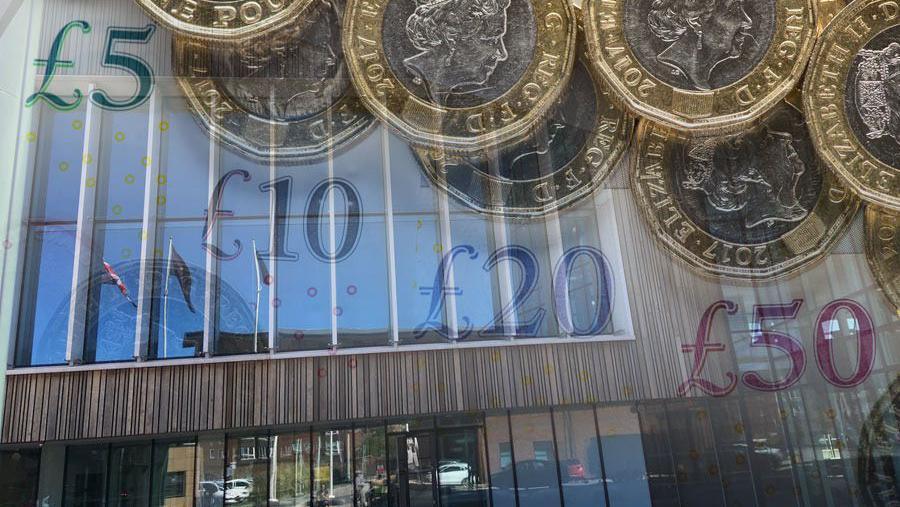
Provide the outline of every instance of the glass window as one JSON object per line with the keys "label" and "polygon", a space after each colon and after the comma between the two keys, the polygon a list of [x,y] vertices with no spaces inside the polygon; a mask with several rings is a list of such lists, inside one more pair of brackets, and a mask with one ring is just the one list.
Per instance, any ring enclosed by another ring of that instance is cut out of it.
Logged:
{"label": "glass window", "polygon": [[226,468],[225,449],[225,440],[224,435],[210,435],[200,437],[197,442],[196,465],[197,487],[195,491],[195,505],[199,507],[220,507],[224,505],[225,472]]}
{"label": "glass window", "polygon": [[0,507],[17,507],[34,504],[38,491],[38,481],[41,458],[41,449],[19,449],[15,450],[0,451],[0,476]]}
{"label": "glass window", "polygon": [[[597,407],[597,418],[610,505],[615,507],[624,506],[651,506],[651,499],[648,484],[649,471],[645,461],[646,452],[641,440],[642,427],[635,409],[629,406]],[[666,502],[677,501],[677,494],[667,498],[660,498],[660,505],[670,505]],[[657,505],[655,497],[652,505]]]}
{"label": "glass window", "polygon": [[25,254],[25,264],[15,360],[16,366],[33,366],[66,363],[67,334],[75,245],[75,225],[58,226],[34,226],[30,227]]}
{"label": "glass window", "polygon": [[193,493],[197,486],[195,471],[197,444],[193,441],[188,442],[156,442],[154,448],[152,478],[151,505],[155,507],[193,507]]}
{"label": "glass window", "polygon": [[595,425],[593,409],[554,410],[554,426],[559,459],[559,466],[564,502],[567,507],[605,506],[604,478],[600,460],[600,453]]}
{"label": "glass window", "polygon": [[[310,209],[309,200],[318,188],[328,187],[328,166],[324,162],[305,166],[291,167],[278,166],[277,175],[280,180],[291,182],[287,210],[287,218],[276,229],[276,235],[282,235],[283,252],[272,261],[276,264],[276,288],[277,294],[274,305],[277,317],[278,331],[277,342],[279,351],[318,350],[330,348],[332,344],[332,290],[330,262],[322,254],[330,245],[330,221],[326,208]],[[284,284],[279,284],[277,280],[289,280]]]}
{"label": "glass window", "polygon": [[680,497],[684,503],[697,503],[702,502],[706,505],[722,505],[724,500],[718,462],[712,430],[709,419],[709,411],[701,401],[690,400],[667,404],[669,427],[672,437],[670,441],[676,466],[676,477]]}
{"label": "glass window", "polygon": [[296,433],[285,433],[272,436],[272,447],[276,453],[272,462],[272,474],[275,479],[275,488],[271,500],[281,505],[306,505],[311,499],[311,483],[313,471],[310,458],[311,444],[309,432],[300,432]]}
{"label": "glass window", "polygon": [[109,455],[109,449],[107,445],[74,446],[67,449],[66,472],[64,488],[64,505],[78,507],[100,507],[105,505],[108,479],[107,475]]}
{"label": "glass window", "polygon": [[267,505],[268,498],[270,445],[268,437],[246,436],[229,436],[227,442],[227,464],[225,472],[224,493],[225,503],[240,503],[257,506]]}
{"label": "glass window", "polygon": [[476,507],[490,507],[490,491],[488,485],[488,468],[484,435],[481,427],[473,427],[439,431],[437,435],[438,457],[438,481],[442,506]]}
{"label": "glass window", "polygon": [[553,445],[553,433],[550,412],[512,414],[510,419],[512,431],[513,452],[519,507],[551,507],[560,505],[560,487],[557,462]]}
{"label": "glass window", "polygon": [[[334,199],[335,246],[329,249],[335,258],[335,306],[332,311],[336,318],[339,347],[384,346],[390,344],[389,322],[388,266],[385,218],[384,174],[381,129],[369,135],[350,150],[342,153],[334,159],[334,183],[330,194]],[[324,194],[327,204],[328,194]]]}
{"label": "glass window", "polygon": [[145,506],[150,502],[151,450],[151,445],[142,445],[112,446],[110,452],[109,481],[107,499],[107,506]]}
{"label": "glass window", "polygon": [[515,494],[516,480],[512,459],[512,445],[509,428],[509,420],[506,412],[495,414],[490,414],[485,417],[485,429],[488,447],[487,455],[489,464],[492,506],[497,507],[516,507],[516,498]]}
{"label": "glass window", "polygon": [[77,218],[79,194],[84,146],[85,124],[85,107],[83,103],[79,108],[68,112],[60,111],[41,105],[37,114],[39,124],[34,135],[27,137],[31,144],[36,144],[35,150],[36,154],[30,216],[32,223],[75,223]]}
{"label": "glass window", "polygon": [[383,425],[380,424],[354,430],[354,460],[355,465],[354,482],[357,507],[383,507],[387,506],[388,491],[386,464],[385,429]]}
{"label": "glass window", "polygon": [[321,507],[334,504],[352,504],[354,491],[352,452],[353,447],[351,441],[352,431],[346,430],[328,430],[313,433],[313,450],[312,455],[313,463],[313,505]]}

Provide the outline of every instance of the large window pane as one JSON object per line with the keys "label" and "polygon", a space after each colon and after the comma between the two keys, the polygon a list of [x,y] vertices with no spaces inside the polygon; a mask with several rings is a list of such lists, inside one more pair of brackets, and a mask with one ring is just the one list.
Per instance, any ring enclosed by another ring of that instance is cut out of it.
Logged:
{"label": "large window pane", "polygon": [[151,445],[146,445],[120,446],[112,446],[110,453],[109,481],[107,501],[107,505],[111,507],[121,506],[126,507],[144,507],[150,502],[150,477]]}
{"label": "large window pane", "polygon": [[515,484],[515,474],[512,457],[512,443],[509,430],[509,419],[505,412],[501,414],[489,415],[485,417],[485,430],[487,435],[490,482],[492,490],[491,498],[493,507],[516,507]]}
{"label": "large window pane", "polygon": [[26,263],[23,276],[23,291],[21,301],[15,361],[16,366],[33,366],[65,363],[68,320],[75,246],[75,226],[41,226],[30,228],[26,253]]}
{"label": "large window pane", "polygon": [[63,505],[77,507],[101,507],[105,505],[107,485],[108,456],[108,445],[91,446],[71,446],[67,451],[64,491],[65,497]]}
{"label": "large window pane", "polygon": [[252,436],[240,437],[234,436],[227,439],[227,454],[228,460],[225,475],[225,482],[224,497],[226,503],[238,503],[257,506],[267,505],[269,477],[269,438]]}
{"label": "large window pane", "polygon": [[[597,415],[605,468],[610,505],[615,507],[624,506],[647,506],[651,505],[648,477],[652,472],[645,463],[645,452],[641,438],[641,422],[631,406],[617,406],[597,408]],[[677,500],[677,495],[669,491],[670,496],[660,499],[659,505],[668,505]],[[665,484],[667,477],[657,477]],[[670,456],[659,456],[663,459],[671,460]]]}
{"label": "large window pane", "polygon": [[347,430],[327,430],[313,433],[313,497],[314,505],[323,506],[336,504],[343,505],[353,504],[353,473],[351,436],[352,432]]}
{"label": "large window pane", "polygon": [[39,130],[26,136],[30,143],[37,143],[30,217],[32,222],[65,222],[74,223],[77,219],[77,214],[83,157],[85,126],[85,105],[75,110],[64,112],[41,106],[39,116],[40,121]]}
{"label": "large window pane", "polygon": [[603,476],[593,411],[592,409],[572,409],[554,411],[554,424],[559,460],[559,473],[562,480],[563,497],[566,507],[606,506]]}
{"label": "large window pane", "polygon": [[[205,268],[206,251],[202,247],[203,222],[191,221],[161,222],[157,236],[156,261],[153,267],[154,283],[152,317],[150,336],[150,357],[160,358],[184,357],[197,355],[202,351],[205,316],[205,286],[208,275]],[[237,296],[229,294],[235,300],[240,300]],[[251,312],[246,311],[248,320]]]}
{"label": "large window pane", "polygon": [[100,151],[97,163],[89,165],[88,186],[95,189],[96,197],[95,219],[104,220],[127,220],[140,222],[143,216],[144,195],[147,161],[147,143],[148,111],[146,106],[135,110],[114,112],[101,110],[102,126],[99,147]]}
{"label": "large window pane", "polygon": [[271,500],[281,505],[306,505],[310,500],[311,476],[312,472],[310,459],[311,445],[309,432],[299,432],[281,434],[272,436],[272,446],[276,453],[272,462],[272,473],[275,478],[275,490]]}
{"label": "large window pane", "polygon": [[490,491],[488,485],[488,468],[484,435],[481,426],[438,432],[437,436],[438,454],[438,482],[440,490],[441,506],[446,507],[490,507]]}
{"label": "large window pane", "polygon": [[[141,229],[141,223],[108,223],[95,226],[93,242],[94,247],[88,294],[88,301],[83,361],[87,363],[131,360],[134,356],[134,343],[137,312],[135,297],[139,288],[140,267]],[[118,275],[125,288],[127,295],[114,283],[111,272]]]}
{"label": "large window pane", "polygon": [[511,421],[515,467],[519,507],[551,507],[560,505],[559,477],[550,412],[511,414]]}
{"label": "large window pane", "polygon": [[225,440],[224,435],[211,435],[198,438],[196,458],[196,472],[198,483],[195,492],[195,506],[200,507],[222,507],[224,503],[224,481],[226,465],[225,454]]}
{"label": "large window pane", "polygon": [[154,447],[151,500],[151,507],[193,507],[193,498],[197,485],[195,470],[197,445],[194,441],[186,442],[156,443]]}
{"label": "large window pane", "polygon": [[36,448],[34,449],[27,449],[0,451],[0,503],[0,507],[18,507],[35,504],[37,497],[41,450]]}
{"label": "large window pane", "polygon": [[354,451],[355,467],[354,482],[357,507],[386,507],[388,497],[388,488],[386,472],[386,461],[385,430],[383,425],[379,424],[365,428],[355,430],[354,435],[355,446]]}

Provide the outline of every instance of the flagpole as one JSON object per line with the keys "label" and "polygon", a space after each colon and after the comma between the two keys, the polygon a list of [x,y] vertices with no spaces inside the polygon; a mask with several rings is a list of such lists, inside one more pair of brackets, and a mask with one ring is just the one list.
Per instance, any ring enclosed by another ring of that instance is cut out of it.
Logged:
{"label": "flagpole", "polygon": [[165,271],[164,282],[164,297],[163,320],[163,329],[164,333],[163,348],[163,357],[168,359],[167,350],[167,345],[168,341],[167,337],[168,329],[168,306],[169,284],[170,271],[173,248],[173,239],[170,235],[169,240]]}
{"label": "flagpole", "polygon": [[258,353],[258,332],[259,312],[259,308],[262,288],[261,283],[261,276],[257,249],[255,240],[252,240],[253,252],[253,262],[256,274],[256,298],[255,315],[253,335],[253,345],[254,353]]}

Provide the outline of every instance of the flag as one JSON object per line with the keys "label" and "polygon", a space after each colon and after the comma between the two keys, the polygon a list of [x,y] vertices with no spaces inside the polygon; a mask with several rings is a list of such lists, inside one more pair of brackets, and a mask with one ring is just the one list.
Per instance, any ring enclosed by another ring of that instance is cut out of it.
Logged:
{"label": "flag", "polygon": [[258,271],[260,280],[262,284],[268,286],[272,284],[272,277],[268,270],[266,265],[262,257],[257,253],[255,253],[257,264]]}
{"label": "flag", "polygon": [[[181,256],[176,251],[173,246],[170,246],[171,255],[169,261],[168,276],[175,276],[180,286],[185,301],[189,309],[193,313],[197,313],[191,301],[191,287],[193,282],[192,275],[188,266]],[[168,283],[168,278],[165,283]]]}
{"label": "flag", "polygon": [[116,285],[123,297],[137,309],[137,303],[129,296],[127,288],[124,282],[109,263],[105,261],[102,261],[105,271],[102,277],[102,283],[105,284]]}

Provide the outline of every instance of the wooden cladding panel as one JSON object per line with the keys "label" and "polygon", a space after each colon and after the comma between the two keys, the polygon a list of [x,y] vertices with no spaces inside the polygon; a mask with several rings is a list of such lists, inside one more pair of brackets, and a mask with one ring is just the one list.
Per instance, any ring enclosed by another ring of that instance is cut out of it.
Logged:
{"label": "wooden cladding panel", "polygon": [[497,408],[515,408],[634,399],[635,379],[624,372],[633,370],[634,342],[562,342],[554,344],[485,348],[470,348],[307,358],[259,359],[241,362],[224,362],[14,375],[8,376],[2,442],[20,443],[75,439],[120,437],[286,425]]}

